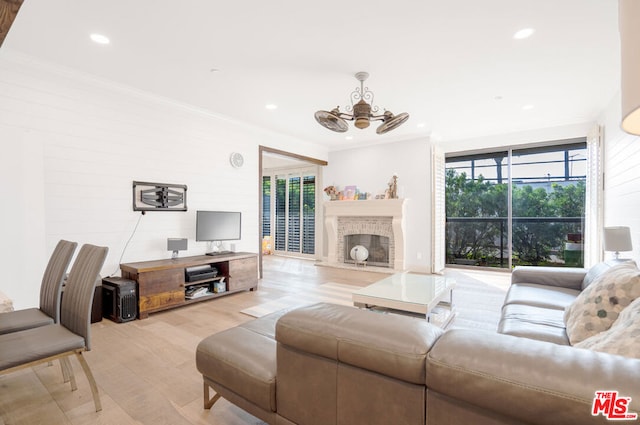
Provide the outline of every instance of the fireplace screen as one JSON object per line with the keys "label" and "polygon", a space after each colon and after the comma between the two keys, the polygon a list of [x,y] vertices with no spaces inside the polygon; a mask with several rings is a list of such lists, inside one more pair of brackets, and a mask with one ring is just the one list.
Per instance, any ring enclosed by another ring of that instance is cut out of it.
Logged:
{"label": "fireplace screen", "polygon": [[353,235],[346,235],[344,245],[345,249],[344,256],[345,263],[355,263],[354,259],[352,259],[351,250],[358,245],[365,247],[368,252],[368,257],[365,263],[372,266],[389,267],[389,246],[390,238],[385,236],[366,234],[355,234]]}

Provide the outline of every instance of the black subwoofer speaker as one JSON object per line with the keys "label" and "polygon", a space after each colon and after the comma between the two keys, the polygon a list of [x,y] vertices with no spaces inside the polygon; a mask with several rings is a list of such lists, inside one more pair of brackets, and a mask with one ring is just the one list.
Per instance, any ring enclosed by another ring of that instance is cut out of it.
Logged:
{"label": "black subwoofer speaker", "polygon": [[103,316],[113,321],[119,323],[125,322],[133,320],[137,317],[137,311],[138,301],[136,285],[135,281],[118,277],[103,278],[102,284]]}

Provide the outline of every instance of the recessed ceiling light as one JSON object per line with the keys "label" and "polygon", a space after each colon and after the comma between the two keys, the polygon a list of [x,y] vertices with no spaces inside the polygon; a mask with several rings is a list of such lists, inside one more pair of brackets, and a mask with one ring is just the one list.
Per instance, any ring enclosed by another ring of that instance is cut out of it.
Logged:
{"label": "recessed ceiling light", "polygon": [[267,104],[266,103],[265,108],[269,110],[274,110],[278,108],[278,106],[274,104]]}
{"label": "recessed ceiling light", "polygon": [[530,110],[534,108],[534,105],[530,104],[527,104],[521,107],[523,108],[521,109],[526,110]]}
{"label": "recessed ceiling light", "polygon": [[514,39],[525,39],[531,36],[535,31],[534,29],[530,28],[525,28],[516,32],[513,36]]}
{"label": "recessed ceiling light", "polygon": [[95,33],[90,35],[91,40],[99,44],[109,44],[110,42],[109,38],[101,34],[100,34]]}
{"label": "recessed ceiling light", "polygon": [[345,139],[348,140],[352,140],[353,138],[353,136],[346,136]]}
{"label": "recessed ceiling light", "polygon": [[494,100],[499,101],[499,100],[503,100],[503,96],[498,95],[494,97]]}

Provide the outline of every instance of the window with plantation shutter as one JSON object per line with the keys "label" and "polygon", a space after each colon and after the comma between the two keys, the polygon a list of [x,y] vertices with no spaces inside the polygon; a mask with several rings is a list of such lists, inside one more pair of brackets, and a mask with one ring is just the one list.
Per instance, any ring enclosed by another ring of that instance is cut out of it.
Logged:
{"label": "window with plantation shutter", "polygon": [[288,218],[288,238],[287,251],[292,252],[300,252],[300,204],[300,176],[293,176],[289,178],[289,184],[288,195],[289,199]]}
{"label": "window with plantation shutter", "polygon": [[281,176],[276,176],[275,210],[275,236],[274,247],[276,251],[284,251],[286,247],[286,224],[287,220],[286,209],[287,199],[286,195],[287,187],[287,181],[285,177]]}
{"label": "window with plantation shutter", "polygon": [[303,221],[302,244],[302,253],[307,254],[315,254],[315,210],[316,188],[316,180],[315,176],[305,176],[303,180],[302,201],[303,199]]}
{"label": "window with plantation shutter", "polygon": [[445,267],[445,259],[446,255],[445,242],[446,215],[445,206],[445,174],[446,172],[445,155],[441,147],[434,145],[432,147],[432,182],[433,186],[432,191],[432,273],[442,273]]}
{"label": "window with plantation shutter", "polygon": [[262,236],[271,236],[271,176],[263,176],[262,185]]}
{"label": "window with plantation shutter", "polygon": [[315,255],[316,238],[316,200],[317,192],[316,187],[317,181],[316,170],[298,169],[285,172],[281,171],[276,174],[263,176],[262,187],[263,205],[262,209],[263,217],[262,226],[263,236],[271,236],[274,251],[283,254],[294,254]]}

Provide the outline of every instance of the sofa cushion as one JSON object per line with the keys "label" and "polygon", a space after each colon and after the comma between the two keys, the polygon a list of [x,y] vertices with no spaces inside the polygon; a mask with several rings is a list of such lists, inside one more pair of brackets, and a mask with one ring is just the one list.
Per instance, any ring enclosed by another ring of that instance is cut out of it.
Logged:
{"label": "sofa cushion", "polygon": [[639,297],[621,312],[618,318],[613,324],[609,330],[600,333],[586,339],[575,345],[575,347],[588,349],[620,355],[628,357],[640,358],[640,298]]}
{"label": "sofa cushion", "polygon": [[536,306],[517,304],[512,304],[503,306],[502,318],[497,329],[499,333],[532,339],[550,342],[562,345],[568,345],[569,343],[565,330],[563,318],[563,310],[543,308]]}
{"label": "sofa cushion", "polygon": [[339,305],[320,303],[293,310],[283,315],[276,325],[276,339],[279,343],[296,350],[338,361],[357,367],[416,384],[424,384],[426,355],[436,341],[444,331],[422,319],[393,314],[385,314]]}
{"label": "sofa cushion", "polygon": [[[428,355],[427,374],[428,400],[436,392],[455,400],[447,421],[434,422],[438,424],[465,423],[469,425],[481,424],[601,424],[610,423],[603,417],[591,416],[591,408],[595,392],[603,388],[617,390],[622,395],[633,398],[629,403],[630,411],[639,411],[640,389],[638,382],[640,375],[640,360],[615,356],[564,346],[474,330],[453,329],[446,332],[437,342]],[[455,420],[457,406],[466,402],[476,412],[486,414],[481,417],[467,417],[465,422]],[[636,425],[638,421],[620,422]]]}
{"label": "sofa cushion", "polygon": [[567,268],[557,267],[529,266],[516,266],[512,273],[511,278],[511,284],[519,284],[523,283],[544,285],[545,286],[571,288],[571,289],[582,290],[583,281],[588,270],[583,268],[565,267]]}
{"label": "sofa cushion", "polygon": [[608,262],[600,262],[590,268],[587,272],[582,282],[582,290],[588,287],[596,278],[614,265],[614,263]]}
{"label": "sofa cushion", "polygon": [[520,304],[559,310],[563,310],[573,302],[580,293],[580,290],[561,287],[535,284],[525,283],[516,283],[511,285],[504,302],[504,305],[513,304]]}
{"label": "sofa cushion", "polygon": [[632,263],[624,263],[613,266],[596,277],[590,285],[585,288],[571,305],[566,308],[564,316],[567,330],[567,334],[572,345],[582,341],[605,330],[609,329],[624,308],[630,305],[632,301],[640,296],[640,270]]}

